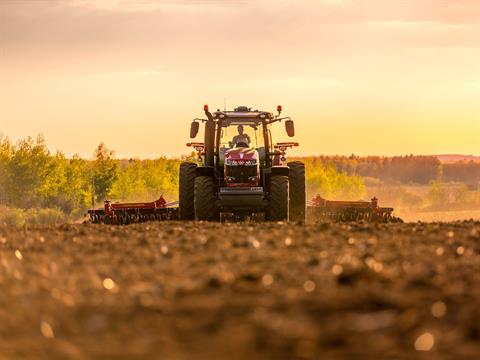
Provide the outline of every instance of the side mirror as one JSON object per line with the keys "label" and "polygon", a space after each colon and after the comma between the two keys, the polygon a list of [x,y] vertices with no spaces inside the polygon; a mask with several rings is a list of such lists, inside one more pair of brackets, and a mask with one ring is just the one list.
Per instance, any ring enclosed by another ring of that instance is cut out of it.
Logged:
{"label": "side mirror", "polygon": [[191,124],[190,133],[190,138],[192,138],[192,139],[196,137],[198,133],[199,129],[199,123],[195,121],[194,120]]}
{"label": "side mirror", "polygon": [[295,135],[294,122],[291,120],[286,120],[285,123],[285,129],[289,137],[293,137]]}

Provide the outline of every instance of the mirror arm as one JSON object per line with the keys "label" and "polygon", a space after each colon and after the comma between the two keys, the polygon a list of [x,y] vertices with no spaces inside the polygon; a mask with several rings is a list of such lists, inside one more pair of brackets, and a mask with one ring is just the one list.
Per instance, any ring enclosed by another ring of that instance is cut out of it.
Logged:
{"label": "mirror arm", "polygon": [[284,117],[280,118],[276,117],[275,118],[265,123],[269,124],[279,121],[277,122],[281,122],[283,120],[292,120],[291,117]]}
{"label": "mirror arm", "polygon": [[199,121],[204,122],[209,121],[207,119],[195,118],[191,121]]}

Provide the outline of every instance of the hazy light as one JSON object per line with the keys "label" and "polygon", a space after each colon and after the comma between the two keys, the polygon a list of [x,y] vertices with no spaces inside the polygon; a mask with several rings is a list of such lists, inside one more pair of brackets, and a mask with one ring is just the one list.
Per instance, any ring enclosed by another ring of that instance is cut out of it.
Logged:
{"label": "hazy light", "polygon": [[164,245],[162,245],[160,249],[160,250],[162,254],[163,255],[167,255],[169,251],[169,250],[168,246]]}
{"label": "hazy light", "polygon": [[333,274],[337,276],[340,275],[343,271],[343,267],[341,265],[337,264],[336,264],[332,266],[332,270],[331,268]]}
{"label": "hazy light", "polygon": [[316,285],[313,281],[309,280],[305,281],[303,286],[305,291],[309,293],[314,291],[316,287]]}
{"label": "hazy light", "polygon": [[208,239],[205,235],[201,234],[203,235],[199,235],[198,238],[201,245],[206,245],[208,243]]}
{"label": "hazy light", "polygon": [[414,345],[416,350],[419,351],[429,351],[433,348],[435,341],[434,337],[431,333],[427,332],[425,332],[417,338]]}
{"label": "hazy light", "polygon": [[383,269],[383,264],[379,262],[375,262],[375,264],[373,266],[374,271],[377,272],[381,272]]}
{"label": "hazy light", "polygon": [[441,247],[440,247],[436,249],[436,255],[441,256],[444,254],[444,249]]}
{"label": "hazy light", "polygon": [[265,274],[262,278],[262,283],[266,286],[270,286],[273,282],[273,276],[269,274]]}
{"label": "hazy light", "polygon": [[459,246],[458,248],[457,246],[456,253],[459,255],[463,255],[465,251],[465,248],[463,246]]}
{"label": "hazy light", "polygon": [[293,244],[293,240],[289,237],[288,236],[285,240],[285,244],[287,247],[292,245]]}
{"label": "hazy light", "polygon": [[251,236],[250,237],[249,235],[248,240],[253,247],[257,249],[259,248],[261,244],[260,243],[255,237]]}
{"label": "hazy light", "polygon": [[44,321],[42,321],[40,325],[40,330],[42,334],[45,338],[53,338],[55,337],[54,332],[52,327],[48,322]]}
{"label": "hazy light", "polygon": [[366,265],[376,272],[380,272],[382,271],[384,266],[383,265],[382,263],[377,261],[372,257],[368,257],[365,261]]}
{"label": "hazy light", "polygon": [[110,278],[105,278],[103,281],[103,287],[108,290],[113,290],[115,287],[116,286],[114,281]]}
{"label": "hazy light", "polygon": [[445,303],[441,301],[438,301],[434,303],[431,308],[431,312],[434,317],[439,318],[443,317],[446,313],[447,311],[447,307]]}
{"label": "hazy light", "polygon": [[16,255],[17,259],[22,260],[23,258],[23,256],[20,250],[15,250],[15,257]]}

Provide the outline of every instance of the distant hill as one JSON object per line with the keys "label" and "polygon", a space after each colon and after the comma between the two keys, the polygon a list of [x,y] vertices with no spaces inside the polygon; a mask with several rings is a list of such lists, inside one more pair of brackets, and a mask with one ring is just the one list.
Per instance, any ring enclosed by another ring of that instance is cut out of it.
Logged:
{"label": "distant hill", "polygon": [[463,162],[467,162],[471,161],[480,163],[480,156],[469,155],[457,154],[442,154],[440,155],[436,155],[434,156],[438,158],[441,163],[448,163]]}

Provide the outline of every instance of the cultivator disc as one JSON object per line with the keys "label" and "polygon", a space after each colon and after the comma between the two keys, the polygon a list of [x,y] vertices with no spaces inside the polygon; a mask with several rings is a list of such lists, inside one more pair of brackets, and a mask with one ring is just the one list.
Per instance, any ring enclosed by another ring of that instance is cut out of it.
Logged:
{"label": "cultivator disc", "polygon": [[393,216],[394,208],[378,207],[378,198],[373,198],[370,202],[366,201],[335,201],[327,200],[318,195],[308,202],[307,211],[308,220],[317,221],[350,222],[359,221],[374,222],[378,223],[397,222],[402,220]]}
{"label": "cultivator disc", "polygon": [[125,225],[149,221],[157,221],[174,220],[178,218],[178,202],[167,203],[162,196],[159,199],[153,202],[143,203],[111,203],[109,200],[105,201],[103,209],[89,210],[88,212],[91,222],[95,224],[104,224]]}

